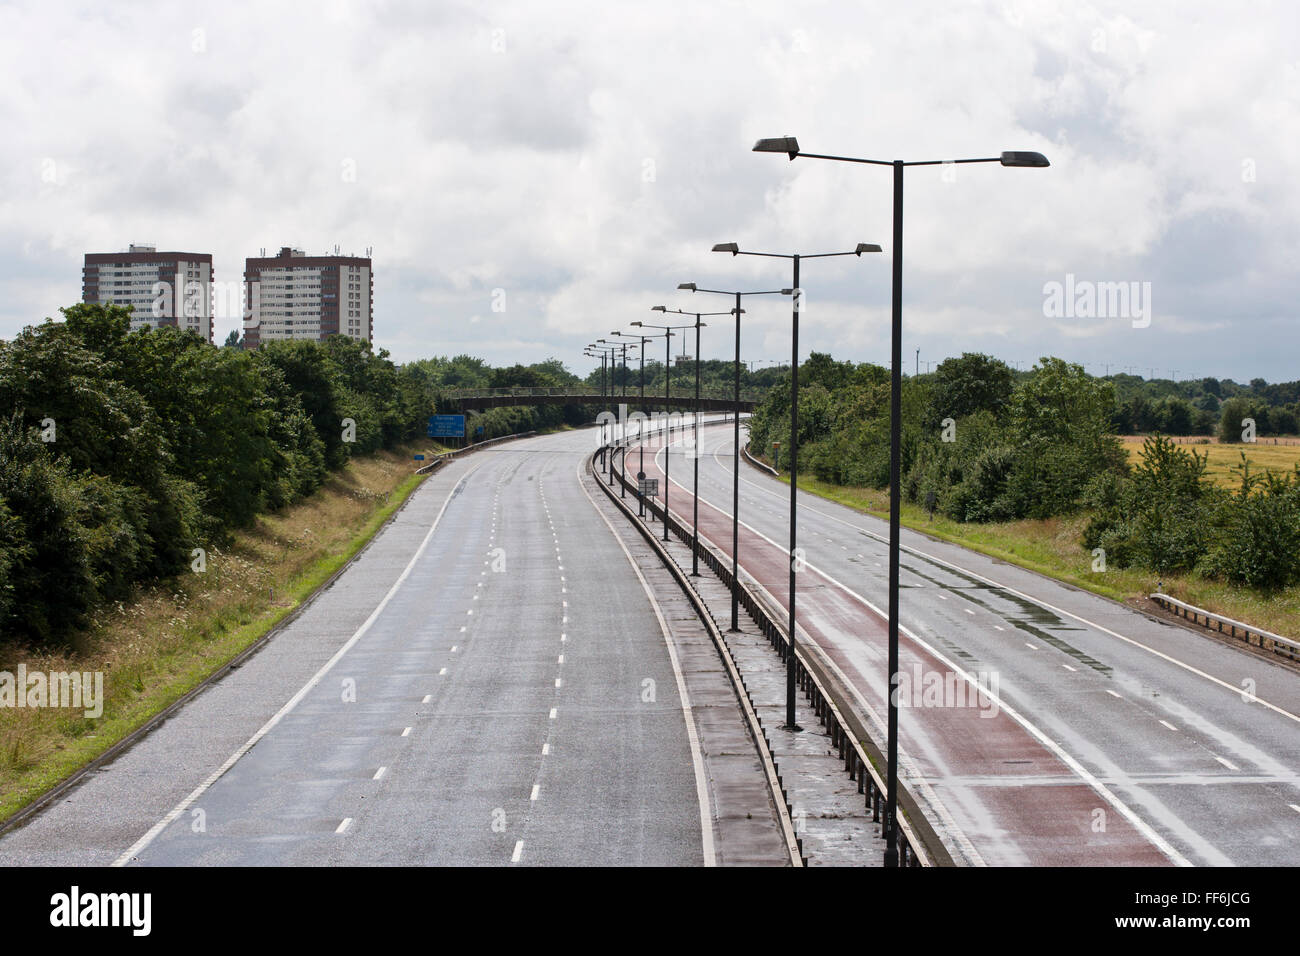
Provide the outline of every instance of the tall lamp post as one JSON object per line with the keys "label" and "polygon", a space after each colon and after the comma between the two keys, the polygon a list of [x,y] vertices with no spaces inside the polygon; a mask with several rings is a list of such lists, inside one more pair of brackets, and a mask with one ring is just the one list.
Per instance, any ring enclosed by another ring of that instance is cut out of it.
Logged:
{"label": "tall lamp post", "polygon": [[893,167],[893,203],[891,373],[890,530],[889,557],[888,634],[889,648],[887,795],[885,827],[886,844],[884,863],[891,868],[898,865],[896,814],[897,806],[897,705],[893,691],[898,682],[898,642],[900,486],[902,326],[902,241],[904,168],[911,166],[984,163],[995,162],[1008,167],[1046,167],[1051,164],[1040,152],[1008,151],[997,157],[954,160],[910,161],[888,161],[801,152],[796,137],[759,139],[753,148],[755,152],[786,153],[791,161],[799,157]]}
{"label": "tall lamp post", "polygon": [[[639,340],[640,351],[639,398],[644,423],[646,413],[645,398],[645,353],[646,343],[656,338],[666,336],[654,335],[634,335],[613,330],[610,334]],[[640,483],[645,479],[644,466],[644,453],[643,424],[639,424],[638,429],[639,464],[638,485],[639,517],[645,517],[645,497]]]}
{"label": "tall lamp post", "polygon": [[[665,516],[663,532],[663,539],[666,543],[669,539],[668,515],[669,501],[670,434],[669,427],[670,421],[669,410],[671,399],[671,338],[675,335],[677,330],[684,330],[694,327],[690,325],[670,326],[648,324],[638,321],[630,324],[639,327],[660,329],[664,331],[665,345],[665,423],[664,446],[665,455],[664,470],[664,508]],[[663,306],[652,307],[652,311],[665,311]]]}
{"label": "tall lamp post", "polygon": [[771,290],[748,292],[733,292],[721,290],[701,289],[694,283],[683,283],[678,286],[679,290],[729,295],[735,297],[735,307],[732,313],[735,317],[734,396],[733,459],[733,580],[731,592],[731,618],[730,631],[735,632],[739,630],[738,614],[739,598],[738,547],[739,438],[740,369],[741,365],[741,315],[745,314],[741,306],[742,297],[747,295],[782,294],[783,290]]}
{"label": "tall lamp post", "polygon": [[682,326],[682,328],[695,328],[695,407],[693,467],[694,473],[692,540],[692,569],[691,576],[699,577],[698,564],[698,512],[699,500],[698,491],[700,439],[699,435],[701,414],[700,405],[700,329],[708,325],[700,320],[705,316],[730,315],[730,312],[705,313],[693,313],[678,309],[670,309],[660,305],[653,307],[653,311],[686,315],[694,315],[696,320],[693,326]]}
{"label": "tall lamp post", "polygon": [[[639,346],[620,343],[612,347],[621,351],[623,368],[621,397],[625,400],[627,396],[627,348],[635,348]],[[620,498],[626,498],[626,446],[624,444],[621,457],[623,465],[623,480],[620,484]],[[605,343],[609,340],[603,338],[596,340],[601,343]],[[626,438],[626,426],[624,422],[624,438]],[[613,335],[623,335],[614,331]]]}
{"label": "tall lamp post", "polygon": [[802,259],[823,258],[851,255],[861,257],[864,252],[881,252],[881,247],[876,244],[858,243],[854,251],[810,255],[765,253],[740,250],[735,242],[714,245],[713,251],[729,253],[734,256],[745,255],[790,259],[793,263],[792,287],[788,291],[793,298],[791,364],[792,377],[791,394],[790,478],[788,590],[788,621],[789,649],[786,665],[786,730],[793,732],[801,729],[796,722],[796,558],[797,532],[796,513],[797,501],[798,409],[798,347],[799,315],[802,303],[802,290],[800,284],[800,265]]}

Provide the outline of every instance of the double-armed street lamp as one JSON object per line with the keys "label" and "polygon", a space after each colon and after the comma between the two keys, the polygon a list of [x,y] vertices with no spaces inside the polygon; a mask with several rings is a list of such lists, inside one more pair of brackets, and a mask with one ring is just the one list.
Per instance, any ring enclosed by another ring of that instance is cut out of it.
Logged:
{"label": "double-armed street lamp", "polygon": [[741,251],[736,243],[724,243],[713,246],[713,252],[727,252],[734,256],[743,255],[790,259],[793,263],[792,287],[788,291],[793,299],[791,363],[791,430],[789,452],[790,466],[788,627],[789,645],[786,666],[786,731],[800,731],[796,721],[796,577],[799,563],[797,557],[797,527],[796,520],[797,486],[798,424],[799,315],[802,307],[802,289],[800,285],[800,265],[802,259],[825,258],[852,255],[859,257],[866,252],[880,252],[881,248],[878,244],[858,243],[853,251],[807,255]]}
{"label": "double-armed street lamp", "polygon": [[787,290],[769,290],[749,292],[735,292],[700,288],[694,283],[683,283],[678,286],[679,290],[729,295],[735,297],[735,306],[731,314],[735,315],[735,352],[733,366],[734,373],[733,478],[733,576],[731,592],[731,618],[730,631],[735,632],[739,630],[738,612],[739,604],[738,540],[739,458],[739,421],[741,350],[741,315],[745,314],[741,306],[742,296],[751,295],[770,295],[783,294]]}
{"label": "double-armed street lamp", "polygon": [[[637,327],[660,329],[664,331],[665,345],[665,388],[664,453],[664,507],[665,519],[663,523],[663,539],[666,543],[669,539],[668,514],[669,503],[670,433],[671,415],[670,411],[671,397],[671,339],[677,330],[683,330],[696,327],[698,336],[698,326],[686,325],[675,326],[657,325],[637,321],[630,324]],[[666,311],[663,306],[652,307],[652,311]]]}
{"label": "double-armed street lamp", "polygon": [[[660,337],[665,337],[667,343],[668,335],[635,335],[614,330],[611,335],[638,339],[640,350],[640,372],[639,376],[640,410],[643,417],[638,426],[639,470],[637,478],[638,482],[639,517],[645,517],[645,500],[643,483],[645,478],[644,465],[644,422],[646,417],[645,394],[645,353],[646,343]],[[636,326],[641,323],[631,323]]]}
{"label": "double-armed street lamp", "polygon": [[[623,368],[621,397],[626,401],[627,393],[627,350],[640,348],[642,343],[633,344],[629,343],[618,343],[611,346],[621,351]],[[622,444],[621,459],[623,466],[622,474],[623,480],[620,484],[620,498],[626,498],[626,444]],[[621,425],[623,439],[626,441],[626,420]],[[607,339],[601,338],[596,341],[602,343],[608,343]],[[622,332],[612,332],[611,335],[624,336]]]}
{"label": "double-armed street lamp", "polygon": [[660,305],[652,308],[653,311],[686,315],[694,315],[696,320],[693,326],[684,326],[680,328],[695,328],[695,407],[693,465],[694,475],[692,541],[692,569],[691,576],[699,577],[698,564],[698,526],[699,500],[698,491],[701,411],[700,404],[700,329],[708,325],[700,320],[706,316],[730,315],[730,312],[703,313],[693,313],[678,309],[669,309],[665,306]]}
{"label": "double-armed street lamp", "polygon": [[884,864],[890,867],[898,865],[897,829],[897,774],[898,716],[894,690],[898,683],[898,626],[901,483],[900,478],[901,439],[902,315],[902,242],[904,169],[908,167],[953,164],[997,163],[1007,167],[1045,168],[1051,164],[1040,152],[1006,151],[995,157],[968,159],[920,161],[888,161],[802,152],[795,136],[759,139],[752,151],[783,153],[792,161],[799,157],[893,167],[893,181],[891,372],[890,531],[889,556],[888,633],[889,649],[887,792],[886,814],[884,823],[886,842]]}

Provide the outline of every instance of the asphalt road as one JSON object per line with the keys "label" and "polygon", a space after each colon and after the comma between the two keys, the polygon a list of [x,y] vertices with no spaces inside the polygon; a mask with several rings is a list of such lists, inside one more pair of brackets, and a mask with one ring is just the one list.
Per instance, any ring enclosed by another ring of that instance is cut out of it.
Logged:
{"label": "asphalt road", "polygon": [[[1300,864],[1300,673],[1245,651],[1158,621],[1116,603],[952,545],[904,530],[901,578],[901,669],[908,677],[900,718],[903,775],[957,857],[974,864],[1115,864],[1237,865]],[[807,563],[797,581],[801,639],[816,640],[884,735],[886,671],[887,523],[815,497],[800,494],[798,539]],[[789,487],[741,462],[741,565],[786,606]],[[706,428],[700,463],[702,534],[730,554],[732,485],[731,428]],[[690,521],[691,461],[677,444],[671,462],[673,510]]]}
{"label": "asphalt road", "polygon": [[669,653],[652,604],[624,552],[578,484],[577,468],[595,442],[594,432],[577,432],[523,440],[476,453],[432,476],[349,570],[262,651],[217,683],[110,765],[0,841],[0,864],[283,865],[305,864],[696,865],[706,862],[702,822],[711,818]]}

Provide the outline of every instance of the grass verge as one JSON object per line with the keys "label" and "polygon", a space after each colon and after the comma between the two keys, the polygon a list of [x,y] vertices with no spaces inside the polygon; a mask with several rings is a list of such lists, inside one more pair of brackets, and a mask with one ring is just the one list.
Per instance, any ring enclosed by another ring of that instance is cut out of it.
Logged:
{"label": "grass verge", "polygon": [[[1158,576],[1142,570],[1111,568],[1103,572],[1092,571],[1093,555],[1080,544],[1089,516],[1085,513],[1053,518],[989,523],[959,523],[938,513],[932,517],[917,504],[902,502],[900,518],[904,526],[1129,605],[1153,609],[1148,597],[1162,581],[1163,592],[1180,600],[1293,638],[1300,634],[1300,585],[1267,594],[1190,574]],[[889,490],[841,486],[802,476],[799,488],[861,512],[888,520]],[[780,477],[788,484],[788,473]]]}
{"label": "grass verge", "polygon": [[82,710],[0,707],[0,821],[6,819],[130,734],[245,650],[306,600],[363,547],[424,479],[413,474],[413,454],[441,454],[443,447],[424,441],[351,461],[309,498],[275,513],[262,514],[251,527],[236,532],[227,548],[208,550],[206,572],[184,574],[141,591],[134,601],[103,609],[67,653],[36,652],[15,643],[0,644],[0,669],[13,673],[21,662],[31,672],[68,671],[103,672],[104,712],[98,719],[86,718]]}

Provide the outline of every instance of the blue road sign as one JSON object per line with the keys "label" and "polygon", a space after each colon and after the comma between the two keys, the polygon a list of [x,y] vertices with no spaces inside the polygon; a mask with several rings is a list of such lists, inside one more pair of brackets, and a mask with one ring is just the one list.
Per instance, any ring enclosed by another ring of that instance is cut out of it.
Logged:
{"label": "blue road sign", "polygon": [[427,424],[427,437],[431,438],[446,437],[465,437],[465,415],[430,415]]}
{"label": "blue road sign", "polygon": [[414,455],[414,460],[419,461],[425,460],[425,455],[421,454]]}

